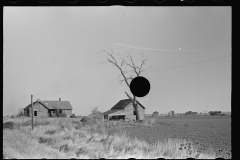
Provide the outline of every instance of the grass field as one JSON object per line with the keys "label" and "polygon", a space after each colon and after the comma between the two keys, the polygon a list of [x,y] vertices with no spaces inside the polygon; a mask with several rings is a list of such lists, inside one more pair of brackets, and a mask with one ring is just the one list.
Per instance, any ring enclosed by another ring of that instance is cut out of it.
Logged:
{"label": "grass field", "polygon": [[[176,116],[174,117],[158,117],[156,120],[156,125],[153,127],[149,127],[146,129],[144,127],[140,127],[128,128],[127,132],[131,137],[135,136],[140,139],[144,139],[149,143],[153,143],[157,140],[163,140],[169,138],[181,138],[188,139],[195,143],[198,143],[204,147],[201,148],[212,147],[218,156],[228,156],[228,152],[231,152],[231,116]],[[146,117],[146,119],[150,119],[153,117]]]}
{"label": "grass field", "polygon": [[198,159],[214,159],[218,157],[231,158],[231,117],[227,116],[197,116],[186,116],[181,117],[160,117],[156,118],[150,117],[146,117],[146,122],[138,123],[120,121],[106,122],[101,122],[89,124],[81,123],[79,118],[51,118],[35,120],[35,127],[33,131],[31,129],[31,122],[30,118],[24,118],[4,119],[3,129],[3,155],[5,159],[12,158],[25,159],[48,158],[48,159],[55,158],[59,159],[66,158],[107,158],[121,158],[125,159],[130,158],[163,158],[170,159],[174,158],[181,159],[190,157]]}

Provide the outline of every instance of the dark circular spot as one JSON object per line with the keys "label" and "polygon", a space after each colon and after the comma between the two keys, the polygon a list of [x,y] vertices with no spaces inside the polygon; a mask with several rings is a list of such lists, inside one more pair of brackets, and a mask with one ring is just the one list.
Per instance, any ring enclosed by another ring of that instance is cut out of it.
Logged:
{"label": "dark circular spot", "polygon": [[140,76],[135,78],[131,81],[130,85],[130,89],[133,95],[137,96],[138,97],[143,97],[147,95],[149,93],[150,89],[150,84],[148,80],[145,78]]}

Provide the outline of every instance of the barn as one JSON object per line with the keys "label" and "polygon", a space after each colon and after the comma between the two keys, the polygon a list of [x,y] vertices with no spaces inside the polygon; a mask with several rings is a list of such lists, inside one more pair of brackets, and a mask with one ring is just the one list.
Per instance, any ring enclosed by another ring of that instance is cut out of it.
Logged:
{"label": "barn", "polygon": [[[68,117],[69,116],[72,114],[72,109],[73,109],[69,101],[61,101],[61,99],[60,97],[58,101],[40,100],[39,98],[37,101],[33,102],[33,107],[34,117],[55,117],[57,112],[57,111],[61,114],[65,113]],[[31,104],[30,104],[24,108],[24,115],[28,116],[32,116],[31,108]]]}
{"label": "barn", "polygon": [[[109,110],[103,113],[104,117],[104,119],[108,120],[117,119],[123,119],[136,120],[136,113],[132,103],[131,99],[124,99],[122,100],[121,100]],[[140,116],[140,120],[144,119],[145,112],[145,108],[142,104],[137,101],[138,105],[138,109]]]}

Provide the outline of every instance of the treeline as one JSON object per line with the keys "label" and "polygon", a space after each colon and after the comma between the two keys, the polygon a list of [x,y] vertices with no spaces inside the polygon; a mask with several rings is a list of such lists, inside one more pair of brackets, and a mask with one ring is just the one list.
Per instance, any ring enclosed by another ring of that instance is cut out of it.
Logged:
{"label": "treeline", "polygon": [[199,114],[197,113],[199,112],[195,112],[189,111],[184,114],[189,115]]}
{"label": "treeline", "polygon": [[227,114],[222,114],[221,111],[209,111],[209,113],[211,116],[218,115],[225,115]]}
{"label": "treeline", "polygon": [[[189,115],[205,114],[205,116],[207,112],[203,113],[199,112],[201,113],[190,111],[188,111],[184,113],[176,113],[173,111],[168,112],[166,115],[168,116],[181,115],[186,115],[184,116]],[[208,114],[212,116],[219,115],[227,115],[220,112],[222,111],[209,111]],[[153,112],[152,116],[159,116],[159,112],[155,111],[156,112]]]}

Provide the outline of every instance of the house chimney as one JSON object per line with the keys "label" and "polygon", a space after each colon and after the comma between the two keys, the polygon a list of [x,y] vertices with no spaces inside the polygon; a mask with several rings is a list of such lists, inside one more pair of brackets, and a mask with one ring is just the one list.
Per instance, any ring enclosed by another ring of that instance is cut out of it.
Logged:
{"label": "house chimney", "polygon": [[41,99],[37,99],[37,102],[41,101],[39,100]]}
{"label": "house chimney", "polygon": [[59,101],[61,101],[61,98],[59,98]]}

